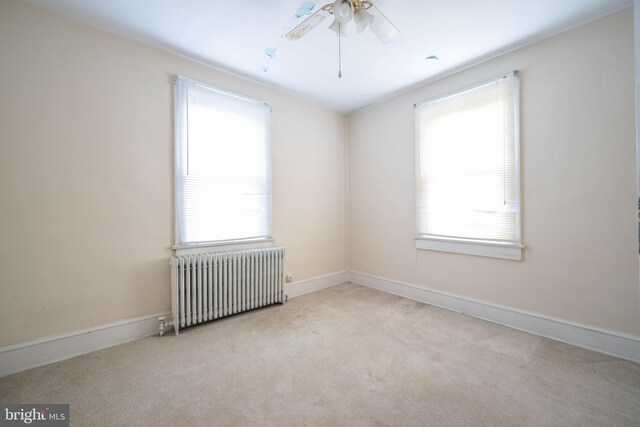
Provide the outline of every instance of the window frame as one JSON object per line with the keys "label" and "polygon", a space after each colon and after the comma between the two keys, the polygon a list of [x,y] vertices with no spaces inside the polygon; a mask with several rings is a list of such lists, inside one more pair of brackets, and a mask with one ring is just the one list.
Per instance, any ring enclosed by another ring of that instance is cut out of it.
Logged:
{"label": "window frame", "polygon": [[188,78],[177,74],[173,79],[173,91],[174,163],[174,243],[172,247],[178,256],[197,252],[201,252],[203,248],[218,248],[226,250],[240,249],[250,247],[265,247],[272,246],[273,238],[273,184],[272,153],[273,145],[271,135],[271,115],[270,113],[267,122],[269,137],[267,143],[269,147],[269,157],[265,160],[271,163],[268,168],[269,200],[268,207],[270,211],[268,226],[268,235],[257,237],[207,241],[184,243],[180,232],[182,215],[180,211],[181,186],[180,182],[181,162],[181,141],[179,121],[179,81],[200,86],[224,96],[232,97],[252,103],[262,104],[272,111],[271,105],[264,101],[220,88],[213,85]]}
{"label": "window frame", "polygon": [[[515,70],[511,73],[506,74],[490,79],[435,97],[414,104],[415,142],[414,181],[414,237],[416,249],[437,251],[522,261],[522,253],[525,246],[522,242],[521,152],[520,123],[520,86],[519,71]],[[487,239],[429,235],[421,235],[418,231],[418,167],[420,148],[420,129],[419,115],[421,106],[463,93],[488,84],[504,77],[514,77],[514,98],[513,102],[514,128],[515,200],[517,208],[515,216],[515,241],[506,241]]]}

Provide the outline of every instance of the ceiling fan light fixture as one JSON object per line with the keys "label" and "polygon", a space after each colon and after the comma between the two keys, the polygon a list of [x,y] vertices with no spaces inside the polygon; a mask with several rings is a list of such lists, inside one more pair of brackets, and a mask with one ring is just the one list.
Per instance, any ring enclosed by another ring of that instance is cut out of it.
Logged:
{"label": "ceiling fan light fixture", "polygon": [[366,11],[365,8],[359,8],[354,15],[354,21],[356,25],[357,32],[360,33],[366,29],[370,26],[375,17]]}
{"label": "ceiling fan light fixture", "polygon": [[[372,0],[334,0],[333,2],[325,4],[283,36],[290,40],[298,40],[315,27],[325,18],[333,15],[334,19],[328,29],[332,30],[338,37],[338,78],[342,78],[342,65],[341,60],[342,56],[341,41],[342,37],[346,36],[346,27],[350,20],[354,20],[358,34],[368,28],[382,43],[388,43],[397,37],[399,33],[397,29],[375,5]],[[307,1],[303,6],[310,8],[312,3]],[[371,8],[373,13],[368,13]],[[270,53],[264,52],[270,57]]]}
{"label": "ceiling fan light fixture", "polygon": [[340,36],[345,37],[346,35],[346,25],[342,24],[336,19],[334,17],[334,20],[330,26],[328,28],[334,32],[335,32],[336,36]]}
{"label": "ceiling fan light fixture", "polygon": [[354,11],[354,7],[350,0],[336,0],[333,6],[333,13],[336,20],[341,23],[345,24],[353,18]]}
{"label": "ceiling fan light fixture", "polygon": [[370,29],[382,43],[388,43],[394,40],[399,34],[398,30],[382,13],[375,5],[372,6],[376,17],[376,19],[371,22]]}

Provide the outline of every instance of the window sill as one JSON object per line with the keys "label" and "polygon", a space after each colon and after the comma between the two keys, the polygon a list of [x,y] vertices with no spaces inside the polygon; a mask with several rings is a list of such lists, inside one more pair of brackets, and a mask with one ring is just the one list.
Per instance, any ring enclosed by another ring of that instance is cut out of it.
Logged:
{"label": "window sill", "polygon": [[273,246],[273,238],[266,238],[264,239],[244,240],[240,240],[217,242],[207,242],[182,245],[174,245],[173,248],[177,255],[187,255],[205,252],[226,251],[269,247]]}
{"label": "window sill", "polygon": [[429,237],[415,237],[415,243],[417,249],[431,250],[463,254],[515,260],[522,260],[522,251],[525,245],[514,243],[509,243],[494,241],[485,241],[468,239]]}

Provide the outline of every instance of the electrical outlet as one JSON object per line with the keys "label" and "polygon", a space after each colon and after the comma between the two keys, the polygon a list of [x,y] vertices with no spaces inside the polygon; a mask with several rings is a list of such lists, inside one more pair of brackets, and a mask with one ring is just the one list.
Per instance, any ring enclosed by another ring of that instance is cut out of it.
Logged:
{"label": "electrical outlet", "polygon": [[293,275],[290,273],[289,272],[286,276],[286,282],[289,283],[293,281]]}

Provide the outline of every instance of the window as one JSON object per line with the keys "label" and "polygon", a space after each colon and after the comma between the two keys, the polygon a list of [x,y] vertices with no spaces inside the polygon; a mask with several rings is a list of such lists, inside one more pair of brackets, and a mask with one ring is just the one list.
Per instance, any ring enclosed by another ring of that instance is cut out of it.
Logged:
{"label": "window", "polygon": [[416,248],[513,259],[521,259],[519,154],[519,91],[518,72],[513,73],[460,92],[416,105]]}
{"label": "window", "polygon": [[271,173],[270,106],[261,101],[226,92],[210,86],[181,77],[175,77],[175,91],[176,215],[176,249],[197,245],[250,242],[271,239]]}

